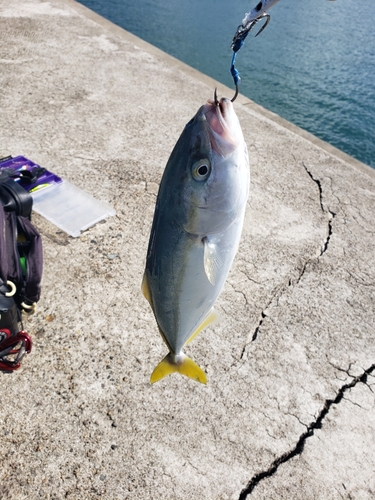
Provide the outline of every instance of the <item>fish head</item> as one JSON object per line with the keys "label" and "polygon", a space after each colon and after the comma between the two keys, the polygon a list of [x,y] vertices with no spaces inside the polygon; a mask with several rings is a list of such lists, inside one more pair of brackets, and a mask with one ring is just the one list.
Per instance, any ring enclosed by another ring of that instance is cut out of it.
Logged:
{"label": "fish head", "polygon": [[197,235],[206,235],[221,232],[237,218],[240,210],[246,202],[248,194],[249,174],[247,150],[240,124],[231,101],[223,97],[219,102],[209,101],[199,109],[196,115],[187,125],[184,132],[187,134],[189,146],[182,192],[185,217],[184,228],[187,232]]}

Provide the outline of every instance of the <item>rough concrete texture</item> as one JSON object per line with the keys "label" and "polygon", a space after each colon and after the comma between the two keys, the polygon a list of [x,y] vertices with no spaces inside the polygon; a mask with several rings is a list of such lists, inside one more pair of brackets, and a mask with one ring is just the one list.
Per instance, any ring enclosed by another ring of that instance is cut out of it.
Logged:
{"label": "rough concrete texture", "polygon": [[24,155],[115,207],[117,215],[90,229],[74,240],[35,213],[33,220],[43,236],[45,259],[43,293],[36,314],[25,321],[35,347],[14,375],[2,374],[0,481],[2,499],[247,499],[370,499],[375,497],[375,331],[375,261],[374,244],[375,176],[370,169],[240,96],[235,105],[250,152],[251,192],[240,249],[217,307],[222,320],[201,334],[185,351],[208,373],[207,387],[175,374],[151,387],[148,376],[166,352],[150,309],[140,289],[157,188],[168,157],[184,125],[217,88],[219,95],[231,96],[233,92],[69,0],[0,0],[0,96],[0,154]]}

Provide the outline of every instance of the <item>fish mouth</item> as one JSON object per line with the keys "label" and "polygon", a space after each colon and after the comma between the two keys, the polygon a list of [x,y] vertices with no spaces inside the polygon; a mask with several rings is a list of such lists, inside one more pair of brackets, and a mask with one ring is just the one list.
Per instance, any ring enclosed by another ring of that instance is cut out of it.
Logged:
{"label": "fish mouth", "polygon": [[209,100],[203,108],[203,112],[209,126],[209,130],[212,149],[217,152],[220,156],[225,157],[230,156],[243,140],[243,136],[241,128],[231,100],[227,98],[221,98],[220,101]]}

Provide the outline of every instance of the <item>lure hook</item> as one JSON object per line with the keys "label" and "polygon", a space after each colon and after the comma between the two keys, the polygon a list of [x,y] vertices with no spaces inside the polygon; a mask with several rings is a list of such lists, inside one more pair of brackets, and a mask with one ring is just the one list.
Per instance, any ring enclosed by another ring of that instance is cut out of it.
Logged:
{"label": "lure hook", "polygon": [[262,16],[257,19],[256,19],[255,23],[262,19],[263,17],[267,18],[265,23],[257,33],[254,38],[258,36],[266,27],[270,21],[270,15],[268,13],[264,13]]}
{"label": "lure hook", "polygon": [[231,48],[235,53],[238,52],[244,43],[247,36],[252,30],[258,22],[265,18],[266,18],[266,22],[264,24],[256,34],[254,38],[258,36],[266,27],[270,21],[271,17],[269,13],[263,13],[262,15],[246,24],[245,26],[239,25],[235,34],[232,41]]}
{"label": "lure hook", "polygon": [[[236,83],[235,88],[235,93],[232,99],[231,98],[231,102],[234,102],[238,95],[239,91],[238,85]],[[217,89],[215,86],[214,95],[214,102],[216,106],[219,106],[219,101],[217,95]]]}

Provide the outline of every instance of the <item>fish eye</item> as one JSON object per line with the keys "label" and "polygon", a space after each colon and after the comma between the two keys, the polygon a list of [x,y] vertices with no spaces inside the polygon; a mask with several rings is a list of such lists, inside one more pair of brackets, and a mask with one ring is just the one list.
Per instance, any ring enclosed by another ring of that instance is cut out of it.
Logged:
{"label": "fish eye", "polygon": [[193,163],[192,171],[192,175],[195,180],[200,181],[207,179],[210,174],[211,170],[211,166],[209,161],[206,159],[202,159],[204,160],[200,160],[194,164]]}
{"label": "fish eye", "polygon": [[255,9],[258,13],[261,9],[262,7],[262,0],[255,8]]}
{"label": "fish eye", "polygon": [[199,167],[197,170],[198,175],[201,176],[205,176],[208,172],[208,166],[204,164],[200,166]]}

